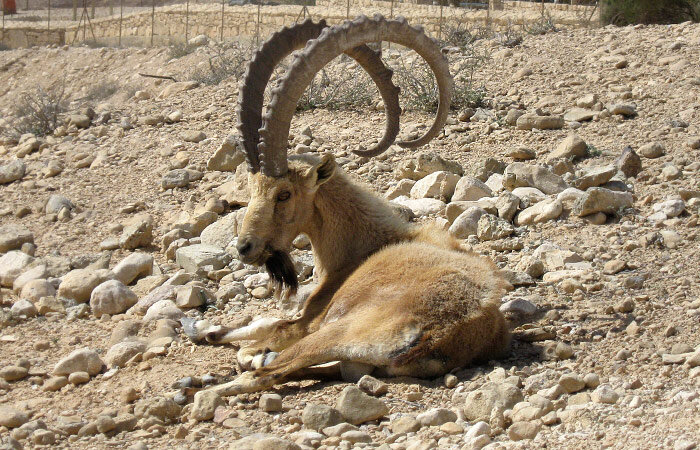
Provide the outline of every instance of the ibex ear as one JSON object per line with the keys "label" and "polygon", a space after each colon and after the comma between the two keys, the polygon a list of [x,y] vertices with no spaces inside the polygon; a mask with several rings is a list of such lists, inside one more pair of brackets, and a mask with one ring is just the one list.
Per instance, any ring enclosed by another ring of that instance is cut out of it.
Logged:
{"label": "ibex ear", "polygon": [[307,174],[310,181],[313,180],[315,174],[315,185],[319,186],[329,180],[333,175],[336,169],[336,163],[333,155],[329,153],[324,153],[319,164],[311,168]]}

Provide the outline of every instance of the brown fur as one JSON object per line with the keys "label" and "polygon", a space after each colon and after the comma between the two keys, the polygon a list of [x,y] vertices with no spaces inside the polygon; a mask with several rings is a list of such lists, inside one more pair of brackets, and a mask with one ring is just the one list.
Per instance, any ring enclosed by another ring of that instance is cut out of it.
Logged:
{"label": "brown fur", "polygon": [[[274,251],[286,252],[297,235],[303,232],[311,238],[320,284],[306,301],[300,319],[276,323],[266,338],[239,352],[243,357],[270,350],[281,353],[272,363],[217,389],[224,395],[263,389],[307,367],[331,361],[344,361],[374,365],[380,374],[433,377],[474,361],[501,357],[509,350],[510,334],[498,307],[506,283],[493,263],[461,248],[458,241],[442,230],[410,224],[395,214],[391,206],[351,179],[337,167],[331,155],[320,157],[304,155],[290,158],[288,175],[280,178],[270,178],[260,174],[250,175],[251,201],[239,237],[239,247],[250,245],[244,261],[261,264]],[[276,200],[283,190],[291,193],[290,199],[282,202]],[[217,335],[221,342],[228,342],[225,330]]]}

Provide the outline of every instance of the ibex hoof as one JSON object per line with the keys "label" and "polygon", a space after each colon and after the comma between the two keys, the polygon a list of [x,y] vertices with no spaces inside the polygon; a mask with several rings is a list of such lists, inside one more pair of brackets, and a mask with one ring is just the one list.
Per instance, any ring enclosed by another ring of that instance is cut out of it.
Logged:
{"label": "ibex hoof", "polygon": [[185,317],[180,320],[183,331],[190,340],[194,342],[198,342],[206,338],[210,343],[209,335],[213,333],[221,332],[222,328],[223,327],[211,325],[207,320],[198,320]]}
{"label": "ibex hoof", "polygon": [[248,371],[258,369],[266,366],[273,362],[277,358],[278,354],[277,352],[262,352],[258,349],[248,348],[244,348],[238,351],[237,358],[241,369]]}
{"label": "ibex hoof", "polygon": [[216,344],[221,342],[222,338],[227,334],[227,330],[220,326],[211,326],[207,331],[205,337],[207,341],[212,344]]}
{"label": "ibex hoof", "polygon": [[237,359],[240,366],[243,371],[248,371],[253,369],[253,360],[256,356],[255,352],[251,352],[252,349],[248,348],[241,348],[237,354]]}

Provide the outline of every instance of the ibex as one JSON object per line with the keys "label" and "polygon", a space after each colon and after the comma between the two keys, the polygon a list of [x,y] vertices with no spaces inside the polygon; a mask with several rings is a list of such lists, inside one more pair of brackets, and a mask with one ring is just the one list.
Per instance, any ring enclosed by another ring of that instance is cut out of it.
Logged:
{"label": "ibex", "polygon": [[[252,339],[256,343],[239,351],[238,358],[244,368],[256,367],[230,382],[212,388],[224,396],[267,389],[284,379],[312,373],[312,366],[340,360],[340,370],[364,368],[381,376],[435,377],[476,360],[495,359],[508,353],[511,335],[498,308],[506,284],[493,263],[461,248],[459,242],[440,229],[412,224],[399,217],[391,205],[351,179],[337,165],[331,154],[287,156],[289,128],[298,100],[316,73],[340,53],[347,53],[369,72],[384,99],[388,120],[384,138],[373,148],[358,154],[377,155],[391,146],[398,132],[398,90],[391,81],[392,72],[386,68],[377,54],[364,45],[369,42],[391,41],[413,49],[425,59],[435,74],[439,90],[439,106],[433,126],[418,140],[398,143],[406,148],[420,146],[431,140],[445,124],[452,92],[452,80],[446,60],[436,43],[418,28],[410,27],[404,19],[386,20],[378,15],[371,19],[364,17],[334,27],[306,22],[273,35],[253,57],[241,87],[239,102],[239,127],[250,170],[249,185],[251,196],[237,243],[240,259],[247,264],[265,265],[273,281],[294,290],[298,282],[289,252],[294,238],[305,232],[312,242],[319,285],[305,302],[300,317],[294,320],[262,319],[242,328],[231,330],[201,322],[194,327],[213,344]],[[263,121],[262,108],[264,91],[276,64],[293,51],[305,46],[275,90]]]}

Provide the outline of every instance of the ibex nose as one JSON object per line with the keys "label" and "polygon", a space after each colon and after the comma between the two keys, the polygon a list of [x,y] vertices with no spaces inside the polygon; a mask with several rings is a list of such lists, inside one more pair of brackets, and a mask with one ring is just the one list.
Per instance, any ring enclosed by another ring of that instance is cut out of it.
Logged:
{"label": "ibex nose", "polygon": [[253,247],[253,245],[252,240],[248,238],[244,237],[238,239],[238,241],[236,247],[238,252],[240,256],[247,256],[248,252],[249,254]]}

